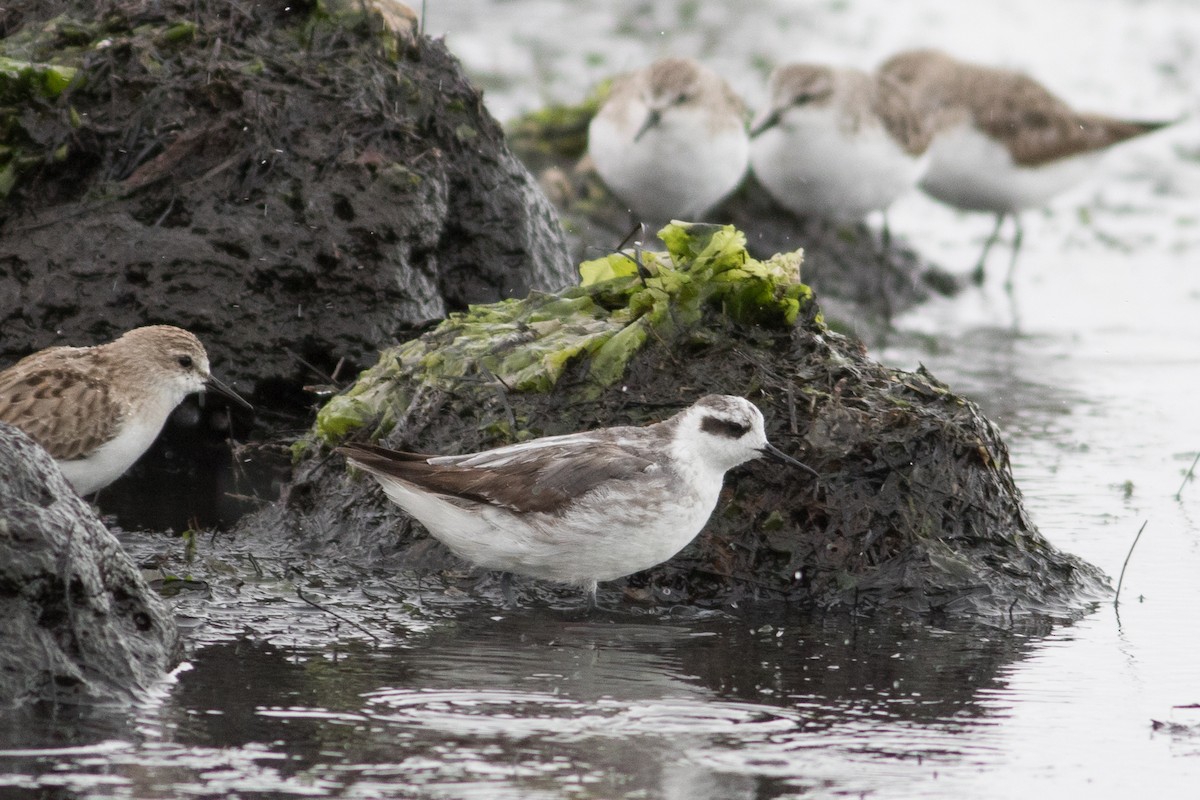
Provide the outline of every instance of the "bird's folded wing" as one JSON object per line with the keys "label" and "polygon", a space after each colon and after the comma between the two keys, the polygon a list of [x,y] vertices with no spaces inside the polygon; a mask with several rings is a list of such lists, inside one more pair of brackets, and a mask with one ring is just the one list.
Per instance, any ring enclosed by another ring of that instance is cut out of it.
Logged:
{"label": "bird's folded wing", "polygon": [[1066,103],[1033,79],[1021,74],[998,73],[989,79],[1002,87],[1000,103],[986,91],[972,92],[970,101],[977,123],[987,134],[1007,147],[1015,163],[1025,167],[1036,167],[1076,155],[1103,149],[1166,124],[1134,122],[1094,114],[1076,112]]}
{"label": "bird's folded wing", "polygon": [[545,444],[546,440],[477,454],[434,458],[399,452],[368,445],[348,445],[340,449],[351,459],[370,471],[402,480],[440,495],[503,507],[516,512],[561,512],[573,501],[607,482],[628,480],[656,467],[656,461],[612,442],[562,437],[560,441]]}
{"label": "bird's folded wing", "polygon": [[0,420],[19,428],[36,441],[56,459],[65,461],[79,458],[86,455],[115,436],[123,415],[106,384],[91,379],[87,373],[68,364],[38,369],[22,370],[11,369],[0,375]]}

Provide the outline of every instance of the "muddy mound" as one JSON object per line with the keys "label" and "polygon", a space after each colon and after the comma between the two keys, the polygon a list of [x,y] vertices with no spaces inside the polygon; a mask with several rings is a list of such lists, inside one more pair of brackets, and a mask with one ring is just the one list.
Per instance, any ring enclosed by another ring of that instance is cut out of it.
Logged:
{"label": "muddy mound", "polygon": [[379,346],[467,304],[562,287],[572,280],[555,212],[504,143],[503,134],[443,44],[390,29],[371,3],[255,3],[241,0],[52,2],[12,6],[0,16],[7,77],[0,78],[7,146],[0,161],[0,329],[0,364],[50,344],[99,342],[146,323],[167,322],[192,330],[205,342],[221,375],[247,393],[270,382],[315,382],[301,359],[328,373],[342,357],[352,364],[372,362]]}
{"label": "muddy mound", "polygon": [[296,446],[300,462],[284,501],[244,525],[301,540],[317,551],[398,569],[461,566],[382,496],[371,480],[356,480],[326,447],[348,438],[377,439],[406,451],[462,453],[541,435],[661,420],[708,392],[746,395],[764,411],[769,439],[818,470],[820,480],[755,461],[729,473],[721,503],[701,535],[678,556],[655,568],[608,585],[639,601],[723,604],[752,600],[783,600],[827,606],[879,607],[992,615],[1026,611],[1065,612],[1106,589],[1097,569],[1048,545],[1025,515],[997,429],[973,405],[927,374],[892,371],[868,359],[858,343],[828,330],[809,288],[798,281],[799,253],[758,261],[746,252],[745,237],[730,227],[691,225],[663,229],[669,253],[640,253],[643,275],[631,256],[616,255],[581,265],[584,285],[558,293],[476,308],[383,355],[380,362],[320,412],[314,434]]}

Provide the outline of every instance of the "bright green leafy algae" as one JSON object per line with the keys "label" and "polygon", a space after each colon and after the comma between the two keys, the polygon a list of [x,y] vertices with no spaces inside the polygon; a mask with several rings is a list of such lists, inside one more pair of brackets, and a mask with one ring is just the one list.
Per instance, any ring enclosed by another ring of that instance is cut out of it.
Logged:
{"label": "bright green leafy algae", "polygon": [[573,390],[590,399],[621,379],[631,358],[652,338],[667,342],[700,324],[705,307],[717,307],[734,322],[775,327],[791,327],[804,304],[812,300],[812,291],[798,280],[802,253],[780,254],[761,262],[747,254],[745,236],[734,227],[674,222],[659,232],[668,252],[617,253],[580,265],[582,284],[557,294],[535,293],[526,298],[470,307],[469,311],[452,315],[433,331],[385,352],[378,364],[362,373],[353,388],[333,399],[317,414],[316,433],[320,440],[332,444],[356,429],[368,427],[376,438],[385,434],[430,390],[465,392],[472,386],[501,384],[510,392],[549,392],[572,364],[580,363],[585,380]]}

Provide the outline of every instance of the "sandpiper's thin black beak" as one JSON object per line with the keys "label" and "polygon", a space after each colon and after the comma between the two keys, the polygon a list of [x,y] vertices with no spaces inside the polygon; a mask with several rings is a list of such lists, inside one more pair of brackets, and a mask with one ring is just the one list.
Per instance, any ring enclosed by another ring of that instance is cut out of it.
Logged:
{"label": "sandpiper's thin black beak", "polygon": [[749,132],[749,136],[753,138],[778,124],[781,119],[780,111],[777,109],[772,111],[753,125]]}
{"label": "sandpiper's thin black beak", "polygon": [[647,115],[643,123],[636,133],[633,140],[635,143],[651,128],[659,123],[661,119],[661,111],[657,109],[651,109]]}
{"label": "sandpiper's thin black beak", "polygon": [[209,376],[206,382],[206,390],[211,391],[224,397],[251,411],[255,410],[253,406],[228,386],[213,376]]}
{"label": "sandpiper's thin black beak", "polygon": [[815,477],[820,477],[818,473],[810,467],[781,451],[768,442],[764,447],[760,448],[760,452],[776,461],[800,468],[810,473]]}

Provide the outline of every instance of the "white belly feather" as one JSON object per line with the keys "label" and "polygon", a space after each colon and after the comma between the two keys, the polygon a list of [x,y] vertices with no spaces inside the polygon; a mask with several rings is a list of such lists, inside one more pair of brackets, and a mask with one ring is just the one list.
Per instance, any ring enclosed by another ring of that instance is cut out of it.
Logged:
{"label": "white belly feather", "polygon": [[930,149],[931,161],[920,187],[933,197],[962,209],[1009,213],[1046,204],[1051,198],[1084,180],[1093,170],[1103,152],[1087,153],[1032,167],[1016,165],[1006,147],[969,125],[965,124],[939,133]]}

